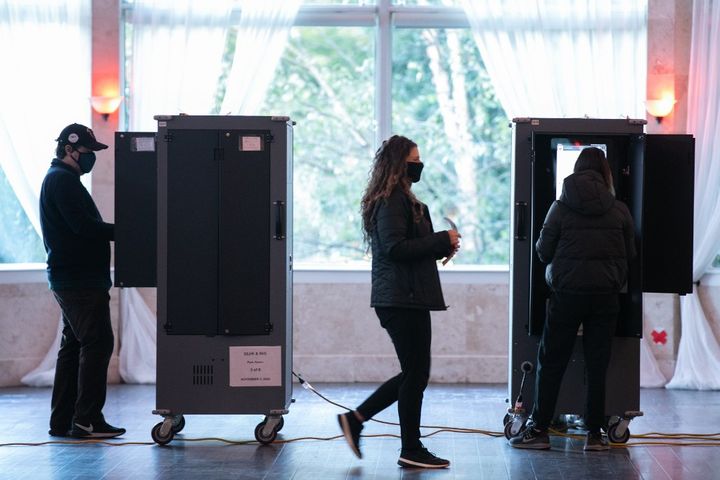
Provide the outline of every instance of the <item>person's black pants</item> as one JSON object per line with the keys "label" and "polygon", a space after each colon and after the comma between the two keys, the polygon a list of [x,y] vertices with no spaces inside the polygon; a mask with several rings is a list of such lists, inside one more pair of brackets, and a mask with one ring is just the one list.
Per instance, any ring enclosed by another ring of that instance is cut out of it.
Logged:
{"label": "person's black pants", "polygon": [[357,411],[367,420],[397,401],[403,452],[420,448],[420,424],[423,393],[428,383],[430,373],[431,355],[430,349],[431,341],[430,311],[398,308],[375,308],[376,313],[382,325],[390,335],[400,363],[401,373],[385,382],[358,407]]}
{"label": "person's black pants", "polygon": [[85,424],[103,420],[102,411],[106,398],[107,371],[113,349],[114,339],[111,325],[109,305],[110,297],[107,290],[63,290],[53,291],[55,297],[62,310],[63,334],[57,360],[51,404],[50,429],[57,431],[68,431],[76,420]]}
{"label": "person's black pants", "polygon": [[536,428],[543,430],[548,428],[553,418],[560,386],[576,340],[579,326],[583,325],[582,337],[585,363],[586,387],[585,422],[590,431],[598,432],[605,422],[605,406],[606,374],[611,352],[611,342],[615,331],[619,309],[619,299],[617,294],[580,295],[553,293],[550,299],[547,317],[538,352],[534,406],[532,416]]}

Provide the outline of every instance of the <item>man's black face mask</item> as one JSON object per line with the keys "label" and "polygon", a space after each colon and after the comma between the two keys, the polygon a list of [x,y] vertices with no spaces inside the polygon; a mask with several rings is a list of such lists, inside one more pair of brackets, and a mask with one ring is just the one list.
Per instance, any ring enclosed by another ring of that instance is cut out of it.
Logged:
{"label": "man's black face mask", "polygon": [[96,160],[96,156],[94,152],[78,152],[79,156],[77,160],[77,163],[82,173],[89,173],[92,169]]}

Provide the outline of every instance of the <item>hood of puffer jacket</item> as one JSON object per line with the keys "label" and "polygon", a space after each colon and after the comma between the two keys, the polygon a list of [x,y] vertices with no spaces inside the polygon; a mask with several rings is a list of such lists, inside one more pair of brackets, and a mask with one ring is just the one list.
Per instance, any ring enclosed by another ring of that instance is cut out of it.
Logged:
{"label": "hood of puffer jacket", "polygon": [[613,206],[615,199],[606,186],[601,174],[592,170],[583,170],[567,177],[563,183],[562,193],[559,200],[573,210],[584,215],[600,215],[605,213]]}

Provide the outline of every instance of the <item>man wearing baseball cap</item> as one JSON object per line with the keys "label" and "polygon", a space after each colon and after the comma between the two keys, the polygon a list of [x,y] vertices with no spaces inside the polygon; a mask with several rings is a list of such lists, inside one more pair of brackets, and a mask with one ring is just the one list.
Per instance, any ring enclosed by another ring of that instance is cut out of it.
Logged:
{"label": "man wearing baseball cap", "polygon": [[56,155],[43,181],[40,197],[40,216],[42,233],[47,256],[47,269],[49,285],[62,311],[63,335],[57,361],[51,404],[50,435],[83,438],[109,438],[124,434],[126,430],[109,425],[105,420],[102,411],[106,397],[107,371],[114,343],[109,311],[110,267],[110,241],[114,240],[114,225],[104,222],[91,196],[80,181],[80,176],[90,172],[95,162],[95,151],[109,148],[98,141],[90,128],[79,124],[71,124],[64,128],[57,139]]}

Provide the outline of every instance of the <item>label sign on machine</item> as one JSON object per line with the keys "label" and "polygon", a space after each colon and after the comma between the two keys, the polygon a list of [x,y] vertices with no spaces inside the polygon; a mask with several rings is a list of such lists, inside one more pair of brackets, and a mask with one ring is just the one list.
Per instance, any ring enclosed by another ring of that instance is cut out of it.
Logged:
{"label": "label sign on machine", "polygon": [[263,150],[263,144],[262,137],[254,135],[252,136],[241,136],[240,141],[240,151],[247,151],[258,152]]}
{"label": "label sign on machine", "polygon": [[282,351],[281,346],[238,346],[229,348],[229,386],[234,387],[252,387],[281,386],[281,365]]}
{"label": "label sign on machine", "polygon": [[155,152],[155,141],[154,137],[133,137],[131,144],[131,151],[136,152]]}

